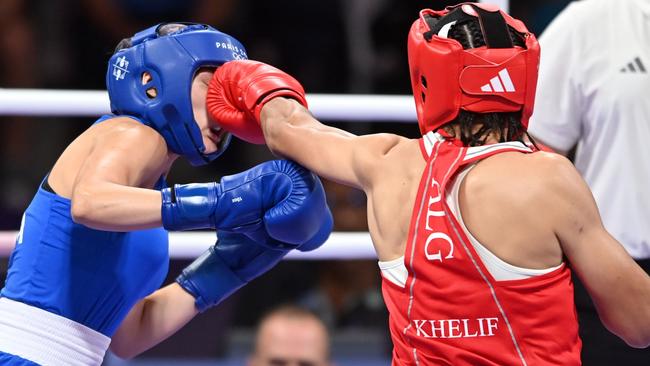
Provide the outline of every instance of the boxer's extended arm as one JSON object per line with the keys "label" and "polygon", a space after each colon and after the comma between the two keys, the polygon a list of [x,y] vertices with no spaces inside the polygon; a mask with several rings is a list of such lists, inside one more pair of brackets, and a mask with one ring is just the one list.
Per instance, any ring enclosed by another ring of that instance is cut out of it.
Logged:
{"label": "boxer's extended arm", "polygon": [[571,163],[565,159],[555,159],[553,174],[546,174],[549,188],[548,196],[540,198],[540,208],[544,207],[552,212],[557,219],[553,224],[564,253],[588,291],[597,309],[602,322],[607,328],[633,347],[648,347],[650,343],[650,278],[633,260],[624,249],[603,227],[597,206],[588,187]]}
{"label": "boxer's extended arm", "polygon": [[211,117],[224,128],[242,139],[254,143],[266,142],[273,152],[279,155],[296,161],[319,175],[338,182],[368,191],[376,179],[380,179],[381,167],[385,157],[398,143],[408,140],[396,135],[382,134],[363,136],[356,136],[342,130],[322,125],[302,106],[306,106],[304,91],[299,82],[281,70],[257,61],[242,60],[228,62],[216,70],[208,88],[206,103]]}
{"label": "boxer's extended arm", "polygon": [[377,134],[361,136],[357,136],[343,130],[324,125],[317,120],[302,106],[294,100],[283,98],[274,98],[263,106],[261,114],[261,124],[265,139],[270,150],[277,155],[292,159],[323,177],[334,181],[368,191],[372,186],[374,181],[382,176],[381,167],[387,154],[396,146],[408,139],[392,134]]}

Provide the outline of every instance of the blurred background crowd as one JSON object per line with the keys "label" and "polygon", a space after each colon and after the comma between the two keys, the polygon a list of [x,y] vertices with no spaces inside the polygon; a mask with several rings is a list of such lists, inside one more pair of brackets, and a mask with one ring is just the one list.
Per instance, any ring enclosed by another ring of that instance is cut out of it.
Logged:
{"label": "blurred background crowd", "polygon": [[[406,53],[406,34],[422,7],[438,8],[455,3],[451,1],[343,0],[319,1],[277,0],[273,1],[231,0],[52,0],[45,1],[1,0],[0,8],[0,88],[103,89],[108,58],[119,41],[146,27],[164,21],[186,21],[208,23],[240,40],[246,46],[249,57],[275,65],[296,77],[309,93],[328,93],[411,94]],[[351,261],[285,261],[266,275],[247,286],[217,308],[201,315],[176,335],[140,357],[138,363],[153,359],[159,366],[163,359],[182,359],[186,362],[209,359],[240,360],[253,348],[253,329],[266,311],[284,303],[294,303],[311,310],[322,319],[331,334],[333,359],[358,359],[351,364],[389,364],[391,346],[387,326],[387,313],[381,297],[380,275],[375,260]],[[0,116],[0,230],[17,230],[23,212],[40,182],[66,145],[94,121],[90,118]],[[193,168],[180,161],[171,173],[170,182],[210,181],[273,158],[265,146],[253,146],[237,140],[220,159],[205,167]],[[325,182],[329,203],[335,218],[335,231],[367,231],[365,198],[363,193],[331,182]],[[569,0],[515,0],[510,2],[510,12],[525,22],[531,31],[538,35]],[[419,133],[415,124],[366,122],[336,124],[356,134],[391,132],[417,138]],[[172,281],[187,262],[174,260],[170,267],[168,281]],[[7,258],[0,258],[0,284],[6,274]],[[108,359],[106,364],[119,365],[121,361]]]}

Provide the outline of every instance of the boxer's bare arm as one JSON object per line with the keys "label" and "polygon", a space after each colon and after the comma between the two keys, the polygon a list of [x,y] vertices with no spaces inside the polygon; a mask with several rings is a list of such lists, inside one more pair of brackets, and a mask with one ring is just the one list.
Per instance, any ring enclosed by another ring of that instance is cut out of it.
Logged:
{"label": "boxer's bare arm", "polygon": [[[164,170],[164,165],[169,165],[165,143],[161,136],[153,130],[135,121],[125,118],[116,118],[96,125],[85,139],[72,143],[87,144],[74,155],[84,155],[78,160],[65,159],[65,153],[52,171],[50,180],[56,192],[65,196],[61,191],[68,192],[71,200],[71,213],[74,221],[99,230],[118,231],[127,231],[157,227],[161,226],[161,193],[153,189],[137,188],[153,184]],[[67,174],[67,183],[60,183]]]}
{"label": "boxer's bare arm", "polygon": [[110,347],[112,352],[122,358],[132,358],[154,346],[169,337],[181,328],[195,316],[198,312],[195,306],[195,298],[176,283],[173,283],[160,289],[138,302],[130,311],[112,338]]}
{"label": "boxer's bare arm", "polygon": [[290,99],[276,98],[269,102],[263,107],[261,115],[261,123],[266,142],[270,150],[277,155],[294,160],[322,177],[363,190],[367,192],[377,180],[384,176],[381,171],[383,159],[388,153],[400,143],[409,140],[400,136],[392,134],[377,134],[361,136],[357,136],[343,130],[324,125],[317,120],[303,107],[298,103]]}
{"label": "boxer's bare arm", "polygon": [[553,159],[550,174],[539,174],[546,177],[549,189],[546,196],[539,199],[540,208],[549,209],[556,220],[552,223],[564,253],[592,298],[602,321],[607,328],[634,347],[648,347],[650,343],[650,277],[634,261],[623,248],[604,228],[596,204],[588,187],[571,163],[565,159]]}

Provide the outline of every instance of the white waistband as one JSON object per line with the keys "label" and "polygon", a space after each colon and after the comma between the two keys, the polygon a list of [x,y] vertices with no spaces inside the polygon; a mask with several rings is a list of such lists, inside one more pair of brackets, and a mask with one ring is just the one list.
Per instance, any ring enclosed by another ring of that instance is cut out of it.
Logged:
{"label": "white waistband", "polygon": [[110,338],[85,326],[63,317],[29,305],[6,298],[0,298],[0,351],[15,355],[44,366],[55,365],[88,366],[95,366],[101,364],[105,353],[110,343]]}

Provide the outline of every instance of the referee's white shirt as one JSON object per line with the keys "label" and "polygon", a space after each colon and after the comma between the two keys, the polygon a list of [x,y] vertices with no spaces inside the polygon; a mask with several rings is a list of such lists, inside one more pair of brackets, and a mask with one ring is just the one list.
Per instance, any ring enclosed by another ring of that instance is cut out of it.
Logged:
{"label": "referee's white shirt", "polygon": [[575,164],[592,190],[607,230],[623,244],[632,257],[639,259],[650,258],[650,0],[585,0],[569,4],[554,20],[540,37],[541,61],[535,108],[530,125],[531,134],[555,149],[566,151],[577,144]]}

